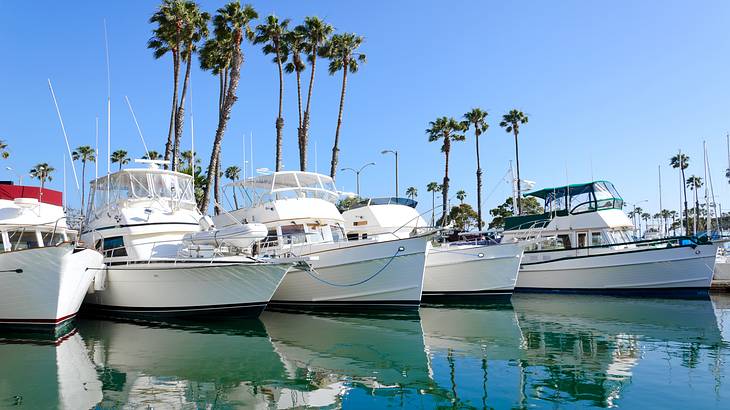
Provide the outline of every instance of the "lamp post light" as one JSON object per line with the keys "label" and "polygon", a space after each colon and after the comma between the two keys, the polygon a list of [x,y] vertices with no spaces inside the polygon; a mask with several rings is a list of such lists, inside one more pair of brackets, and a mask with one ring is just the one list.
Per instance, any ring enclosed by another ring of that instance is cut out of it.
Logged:
{"label": "lamp post light", "polygon": [[371,162],[366,164],[362,165],[358,170],[349,167],[340,169],[343,171],[343,172],[347,170],[353,171],[356,175],[356,190],[358,198],[360,197],[360,173],[367,167],[371,165],[376,165],[376,163],[375,162]]}
{"label": "lamp post light", "polygon": [[14,175],[15,175],[16,178],[18,178],[18,184],[21,185],[22,185],[22,175],[19,175],[12,167],[8,166],[6,166],[6,170],[7,170]]}
{"label": "lamp post light", "polygon": [[396,150],[384,150],[380,152],[382,153],[380,154],[386,154],[391,153],[395,155],[395,198],[398,199],[399,197],[398,176],[398,151]]}

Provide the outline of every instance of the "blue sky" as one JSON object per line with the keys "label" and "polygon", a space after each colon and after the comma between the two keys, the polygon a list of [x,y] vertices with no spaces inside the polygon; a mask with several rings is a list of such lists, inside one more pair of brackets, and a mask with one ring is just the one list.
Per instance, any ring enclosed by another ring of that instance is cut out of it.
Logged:
{"label": "blue sky", "polygon": [[[424,187],[430,181],[442,181],[444,160],[437,143],[429,143],[424,131],[431,120],[444,115],[458,117],[474,106],[488,110],[491,128],[481,139],[485,210],[494,207],[510,194],[510,188],[502,179],[514,154],[513,138],[497,126],[501,115],[514,107],[526,112],[530,120],[521,133],[521,177],[537,181],[537,188],[602,178],[613,181],[628,202],[650,200],[641,206],[654,212],[658,209],[658,165],[662,165],[664,207],[678,208],[678,177],[667,161],[680,148],[692,157],[689,172],[702,176],[702,140],[707,140],[716,195],[725,208],[730,207],[730,190],[723,175],[728,162],[725,135],[729,129],[730,43],[727,28],[730,3],[719,1],[641,1],[588,2],[577,1],[532,1],[510,2],[465,1],[453,2],[401,1],[395,2],[287,1],[252,1],[261,16],[273,13],[298,23],[307,15],[317,15],[334,25],[338,32],[354,32],[366,37],[362,49],[369,61],[349,80],[342,133],[340,167],[356,167],[374,160],[378,165],[363,172],[361,180],[363,195],[390,195],[393,191],[393,157],[379,154],[384,149],[400,150],[400,187],[416,186],[425,211],[431,200]],[[42,2],[31,8],[20,2],[0,2],[3,62],[0,66],[0,137],[9,143],[12,155],[3,165],[3,179],[12,178],[5,166],[25,171],[38,162],[48,162],[57,169],[52,186],[61,189],[65,146],[45,79],[52,79],[72,146],[94,145],[94,118],[99,115],[103,141],[106,124],[106,70],[104,60],[103,18],[107,19],[111,60],[112,104],[112,150],[124,148],[137,158],[144,153],[123,96],[129,96],[150,148],[163,152],[169,116],[172,70],[169,58],[154,60],[146,45],[152,26],[146,22],[159,4],[155,1],[79,2],[72,7],[62,2]],[[277,69],[257,46],[246,44],[239,95],[224,142],[223,165],[242,164],[242,135],[254,135],[254,166],[273,168],[277,86]],[[310,160],[317,142],[318,171],[327,173],[336,123],[341,76],[330,77],[322,63],[316,74],[312,112]],[[207,162],[216,124],[217,79],[195,68],[193,74],[196,151]],[[476,197],[474,145],[471,133],[466,142],[453,144],[451,167],[452,190],[465,189],[472,204]],[[296,93],[294,76],[286,77],[284,162],[287,170],[297,168],[296,127]],[[354,192],[354,174],[339,174],[338,187]],[[224,1],[202,1],[202,7],[213,13]],[[191,144],[188,118],[183,149]],[[70,203],[80,202],[69,181]],[[107,172],[103,151],[99,172]]]}

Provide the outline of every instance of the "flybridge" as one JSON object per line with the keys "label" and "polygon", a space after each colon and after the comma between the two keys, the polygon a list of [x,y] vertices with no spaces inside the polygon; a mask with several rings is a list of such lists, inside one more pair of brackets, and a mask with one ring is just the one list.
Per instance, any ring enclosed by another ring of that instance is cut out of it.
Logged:
{"label": "flybridge", "polygon": [[316,173],[296,171],[277,172],[269,175],[262,175],[226,185],[243,191],[244,207],[259,205],[277,200],[299,198],[316,198],[335,203],[339,197],[333,180],[328,176]]}

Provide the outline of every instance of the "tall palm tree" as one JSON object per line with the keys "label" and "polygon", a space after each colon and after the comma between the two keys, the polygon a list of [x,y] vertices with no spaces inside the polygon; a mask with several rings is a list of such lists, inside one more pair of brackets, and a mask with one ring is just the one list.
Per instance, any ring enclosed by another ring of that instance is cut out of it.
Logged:
{"label": "tall palm tree", "polygon": [[336,129],[332,152],[330,176],[334,181],[338,163],[339,145],[339,140],[346,89],[348,72],[353,74],[357,72],[360,64],[366,62],[366,55],[356,51],[363,41],[363,37],[357,35],[352,33],[334,34],[325,48],[325,54],[330,59],[329,68],[329,74],[333,75],[342,69],[343,74],[337,124]]}
{"label": "tall palm tree", "polygon": [[299,25],[287,33],[285,37],[286,46],[291,57],[291,61],[287,63],[284,69],[288,73],[296,72],[298,109],[298,118],[297,137],[300,159],[300,166],[305,160],[304,156],[305,152],[301,144],[302,140],[302,132],[303,116],[302,107],[301,84],[301,73],[305,70],[306,66],[301,57],[304,47],[304,31],[303,26]]}
{"label": "tall palm tree", "polygon": [[663,234],[666,236],[668,233],[667,222],[671,217],[672,216],[670,211],[666,209],[664,209],[660,211],[661,220],[662,218]]}
{"label": "tall palm tree", "polygon": [[480,166],[479,136],[488,130],[489,126],[486,121],[488,113],[478,108],[473,108],[472,110],[464,114],[464,123],[467,130],[472,127],[474,128],[476,151],[477,171],[476,169],[477,189],[477,216],[479,229],[481,229],[483,225],[482,218],[482,205],[481,201],[482,181],[482,170]]}
{"label": "tall palm tree", "polygon": [[[681,173],[682,181],[685,181],[685,169],[687,169],[689,164],[689,156],[680,153],[670,158],[670,165],[672,168],[679,169]],[[683,184],[684,198],[684,204],[685,226],[686,232],[689,233],[689,220],[687,200],[687,193],[686,186],[687,185]]]}
{"label": "tall palm tree", "polygon": [[[251,5],[241,6],[240,1],[233,1],[219,9],[213,21],[215,38],[207,41],[203,49],[208,48],[207,53],[201,52],[201,67],[213,70],[214,74],[225,71],[227,79],[225,86],[225,93],[221,93],[219,119],[207,172],[207,180],[204,188],[203,199],[199,205],[201,212],[206,213],[210,200],[210,188],[214,187],[216,195],[219,191],[218,180],[220,169],[220,155],[222,140],[225,132],[232,108],[237,99],[236,93],[240,77],[240,72],[243,61],[242,44],[244,38],[253,40],[253,32],[249,24],[259,16]],[[231,56],[230,61],[225,56]]]}
{"label": "tall palm tree", "polygon": [[445,156],[445,172],[442,187],[442,224],[445,225],[447,216],[447,205],[449,185],[449,179],[448,175],[449,167],[449,157],[451,149],[451,141],[464,141],[465,137],[463,133],[464,129],[463,125],[452,117],[441,117],[433,121],[429,122],[430,126],[426,131],[430,142],[442,140],[442,145],[441,150]]}
{"label": "tall palm tree", "polygon": [[636,221],[638,225],[638,228],[639,236],[641,236],[642,227],[641,224],[641,216],[644,212],[642,208],[640,207],[635,207],[634,212],[634,218],[636,218]]}
{"label": "tall palm tree", "polygon": [[440,185],[436,182],[430,182],[427,186],[427,192],[431,192],[432,194],[432,211],[431,226],[435,226],[435,198],[436,192],[440,190]]}
{"label": "tall palm tree", "polygon": [[160,159],[160,155],[157,151],[151,150],[149,150],[143,157],[142,155],[142,159],[152,160],[156,160]]}
{"label": "tall palm tree", "polygon": [[457,199],[459,200],[461,204],[463,204],[465,199],[467,196],[466,192],[463,190],[458,190],[456,194]]}
{"label": "tall palm tree", "polygon": [[[183,129],[185,100],[188,87],[193,55],[196,50],[197,44],[208,35],[208,28],[207,24],[210,18],[209,14],[201,11],[199,7],[195,2],[188,0],[164,0],[156,13],[150,18],[149,22],[155,24],[152,37],[148,42],[148,48],[152,49],[154,57],[158,59],[170,52],[173,58],[173,76],[174,80],[172,110],[165,152],[165,160],[172,160],[172,168],[177,170],[178,162],[179,144]],[[179,74],[182,61],[187,64],[179,102],[178,99]]]}
{"label": "tall palm tree", "polygon": [[692,175],[686,181],[686,187],[690,188],[694,193],[695,201],[695,205],[693,214],[694,218],[693,234],[696,234],[697,232],[699,217],[699,210],[698,191],[703,185],[702,178]]}
{"label": "tall palm tree", "polygon": [[325,45],[333,31],[333,27],[317,17],[306,17],[300,29],[303,33],[303,51],[307,56],[311,70],[305,109],[303,116],[302,132],[300,138],[300,167],[301,171],[306,171],[306,155],[311,112],[311,100],[313,89],[317,58],[322,52],[322,47]]}
{"label": "tall palm tree", "polygon": [[29,173],[32,178],[38,179],[41,183],[41,190],[43,190],[46,181],[52,181],[52,174],[56,169],[48,165],[48,163],[38,163],[31,169],[30,169]]}
{"label": "tall palm tree", "polygon": [[414,201],[417,196],[417,188],[415,187],[408,187],[405,192],[407,197]]}
{"label": "tall palm tree", "polygon": [[5,159],[9,158],[10,154],[8,150],[7,151],[8,145],[5,141],[5,140],[0,139],[0,156],[4,159]]}
{"label": "tall palm tree", "polygon": [[[235,182],[240,179],[241,169],[237,166],[229,166],[225,171],[225,177],[230,180]],[[235,185],[233,190],[234,200],[235,209],[239,209],[235,187]]]}
{"label": "tall palm tree", "polygon": [[81,160],[82,164],[82,186],[81,209],[82,214],[85,208],[84,206],[85,202],[85,170],[87,162],[96,162],[96,153],[94,149],[89,146],[78,146],[72,153],[72,157],[73,161]]}
{"label": "tall palm tree", "polygon": [[521,189],[520,168],[519,159],[518,138],[520,125],[528,123],[528,117],[522,112],[513,108],[507,114],[503,115],[502,120],[499,125],[508,133],[513,133],[515,141],[516,169],[517,171],[517,196],[516,200],[518,215],[520,215],[522,210],[521,207]]}
{"label": "tall palm tree", "polygon": [[185,161],[186,164],[188,169],[193,169],[193,158],[195,158],[195,164],[196,166],[201,163],[201,161],[197,154],[190,150],[186,150],[186,151],[181,152],[181,159]]}
{"label": "tall palm tree", "polygon": [[677,215],[678,217],[677,211],[672,210],[671,212],[670,210],[670,216],[672,220],[672,226],[671,224],[673,231],[673,235],[676,236],[676,228],[677,226],[675,220],[676,222]]}
{"label": "tall palm tree", "polygon": [[112,163],[118,163],[119,165],[119,170],[121,170],[123,165],[125,165],[129,163],[130,159],[128,155],[127,151],[123,150],[120,149],[115,151],[111,154],[110,159]]}
{"label": "tall palm tree", "polygon": [[277,64],[279,77],[279,94],[278,115],[275,122],[276,132],[276,171],[280,171],[282,167],[282,157],[283,133],[284,120],[282,116],[283,106],[284,80],[283,82],[283,65],[286,61],[288,57],[288,53],[287,44],[285,40],[288,30],[289,18],[280,22],[275,15],[268,16],[265,24],[261,24],[256,27],[257,34],[254,40],[254,44],[264,44],[263,49],[264,54],[274,54],[273,62]]}
{"label": "tall palm tree", "polygon": [[644,233],[645,231],[645,234],[649,227],[648,223],[651,218],[651,214],[646,212],[645,212],[640,215],[640,218],[644,220],[644,227],[645,225]]}

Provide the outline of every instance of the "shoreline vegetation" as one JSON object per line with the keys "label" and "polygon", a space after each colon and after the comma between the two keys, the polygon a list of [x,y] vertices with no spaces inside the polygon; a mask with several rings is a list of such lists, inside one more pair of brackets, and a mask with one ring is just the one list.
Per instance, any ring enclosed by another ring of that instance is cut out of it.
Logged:
{"label": "shoreline vegetation", "polygon": [[[307,151],[317,62],[325,61],[330,76],[342,75],[338,112],[332,145],[329,175],[335,180],[338,167],[342,128],[348,80],[367,62],[367,56],[359,50],[365,41],[364,37],[351,32],[336,32],[333,26],[317,16],[308,16],[299,24],[272,14],[261,18],[252,5],[231,1],[217,9],[213,15],[201,9],[200,5],[191,0],[163,0],[148,21],[152,25],[151,36],[146,45],[152,52],[152,57],[171,64],[171,102],[167,136],[163,153],[151,150],[142,158],[167,161],[165,168],[192,175],[196,186],[195,196],[201,213],[207,213],[212,202],[214,213],[220,213],[221,177],[234,181],[241,177],[241,169],[234,165],[223,167],[220,160],[221,149],[233,108],[239,98],[237,94],[241,70],[245,69],[244,42],[257,47],[270,58],[278,73],[278,103],[274,120],[275,170],[282,171],[283,141],[286,137],[283,107],[288,100],[284,87],[284,75],[294,74],[296,78],[297,119],[296,130],[300,171],[307,171]],[[541,213],[542,209],[534,198],[523,197],[522,192],[531,188],[520,177],[519,137],[524,125],[528,124],[528,115],[515,108],[501,116],[498,126],[514,138],[516,174],[513,178],[515,195],[489,211],[493,219],[487,226],[482,208],[482,191],[484,176],[480,161],[480,140],[489,130],[488,111],[475,107],[458,118],[442,116],[430,122],[425,132],[429,142],[440,142],[445,161],[441,183],[431,182],[425,187],[432,197],[431,224],[444,226],[451,222],[458,230],[500,228],[505,218],[511,215]],[[185,119],[185,104],[189,94],[191,69],[196,59],[201,69],[218,78],[218,118],[215,130],[205,130],[215,136],[206,166],[201,165],[201,156],[189,150],[180,152]],[[689,164],[689,157],[681,152],[671,158],[668,165],[680,172],[684,183],[681,192],[684,207],[679,212],[667,209],[651,214],[634,205],[628,214],[641,233],[642,220],[647,228],[652,220],[654,229],[665,235],[678,229],[694,234],[705,229],[705,219],[698,192],[706,181],[694,175],[684,176]],[[449,163],[452,143],[462,142],[474,138],[476,187],[476,211],[465,200],[466,192],[461,188],[450,198]],[[87,144],[74,149],[72,160],[81,162],[82,188],[81,215],[85,210],[86,165],[97,161],[97,152]],[[28,171],[31,178],[38,179],[42,187],[53,178],[54,167],[42,162]],[[110,161],[121,169],[131,161],[126,150],[118,149],[110,154]],[[6,159],[11,155],[4,140],[0,140],[0,157]],[[405,189],[406,196],[415,200],[419,190],[412,186]],[[688,207],[688,188],[694,197],[694,207]],[[440,206],[436,205],[436,193],[440,194]],[[460,202],[457,206],[450,206],[453,198]],[[344,201],[356,201],[360,198],[350,198]],[[725,176],[730,179],[730,168]]]}

